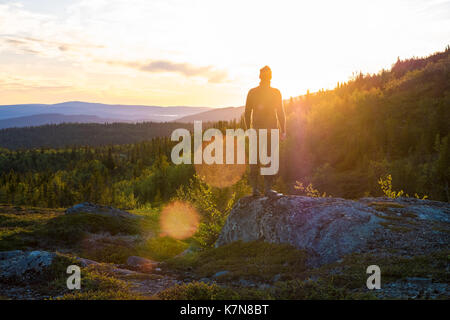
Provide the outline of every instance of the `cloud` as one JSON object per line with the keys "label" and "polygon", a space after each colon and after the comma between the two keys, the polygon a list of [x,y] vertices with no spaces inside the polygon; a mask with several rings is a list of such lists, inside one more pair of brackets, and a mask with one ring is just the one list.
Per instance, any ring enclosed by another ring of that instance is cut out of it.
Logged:
{"label": "cloud", "polygon": [[23,54],[36,55],[46,57],[60,57],[68,60],[85,61],[87,56],[98,49],[102,49],[105,47],[100,45],[86,34],[79,25],[68,23],[66,19],[56,15],[38,13],[27,10],[23,5],[10,3],[8,4],[0,4],[0,52],[7,51]]}
{"label": "cloud", "polygon": [[0,86],[2,90],[7,91],[17,91],[40,90],[47,90],[51,91],[60,90],[64,90],[72,88],[72,86],[66,82],[57,79],[39,78],[33,78],[13,77],[9,76],[5,73],[0,73]]}
{"label": "cloud", "polygon": [[64,51],[66,53],[70,51],[81,51],[85,49],[91,49],[104,48],[100,45],[95,45],[88,43],[71,43],[67,42],[53,41],[42,39],[30,37],[12,36],[14,35],[6,36],[0,35],[0,44],[3,44],[3,47],[16,50],[22,53],[35,54],[40,54],[46,56],[52,56],[60,54]]}
{"label": "cloud", "polygon": [[209,82],[214,83],[220,83],[228,81],[228,76],[227,72],[223,70],[219,70],[211,66],[197,66],[187,63],[182,63],[174,62],[167,60],[153,60],[153,61],[142,63],[144,62],[134,62],[112,61],[108,61],[108,64],[112,65],[116,65],[129,67],[140,71],[152,73],[161,73],[165,72],[178,73],[183,75],[187,77],[200,77],[208,79]]}
{"label": "cloud", "polygon": [[431,19],[448,20],[448,13],[450,9],[450,1],[446,0],[435,0],[433,1],[428,1],[425,3],[420,3],[419,7],[419,11],[422,15]]}

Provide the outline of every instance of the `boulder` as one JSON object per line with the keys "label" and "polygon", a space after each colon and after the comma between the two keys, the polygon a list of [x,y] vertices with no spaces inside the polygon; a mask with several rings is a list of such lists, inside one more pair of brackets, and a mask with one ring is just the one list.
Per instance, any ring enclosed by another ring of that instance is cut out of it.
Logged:
{"label": "boulder", "polygon": [[[273,243],[287,243],[308,252],[308,264],[316,266],[337,261],[346,254],[368,252],[379,246],[386,248],[401,245],[406,248],[413,247],[423,251],[431,245],[436,249],[445,247],[449,240],[448,233],[444,232],[437,235],[430,228],[430,219],[435,223],[440,223],[448,228],[448,220],[450,216],[450,204],[433,201],[413,199],[405,199],[367,198],[355,201],[338,198],[316,198],[300,196],[281,196],[276,198],[260,197],[246,197],[239,200],[232,210],[222,230],[216,243],[216,247],[240,240],[245,242],[250,241],[261,240]],[[385,226],[389,223],[404,223],[401,227],[409,231],[407,222],[411,222],[411,230],[416,230],[417,234],[413,232],[396,233]]]}
{"label": "boulder", "polygon": [[74,207],[68,208],[65,212],[65,214],[89,213],[105,216],[111,217],[128,218],[134,219],[138,218],[138,216],[128,212],[109,206],[105,206],[89,203],[91,202],[85,202],[72,206]]}
{"label": "boulder", "polygon": [[56,257],[55,253],[44,251],[31,251],[27,252],[19,250],[14,251],[0,252],[0,280],[10,280],[8,279],[22,280],[34,277],[35,275],[43,273],[46,268],[50,267]]}

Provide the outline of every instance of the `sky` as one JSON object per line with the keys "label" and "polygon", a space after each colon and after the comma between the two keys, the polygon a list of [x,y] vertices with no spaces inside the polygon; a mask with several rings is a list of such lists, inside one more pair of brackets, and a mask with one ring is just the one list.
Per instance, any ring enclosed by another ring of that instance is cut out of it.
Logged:
{"label": "sky", "polygon": [[336,83],[349,80],[353,72],[375,73],[384,68],[388,69],[400,57],[426,56],[434,52],[444,50],[450,43],[450,1],[435,0],[343,1],[326,0],[302,1],[229,0],[225,1],[205,0],[26,0],[19,1],[0,0],[0,105],[30,103],[56,103],[66,101],[82,101],[106,103],[171,106],[175,105],[219,107],[244,105],[248,89],[258,85],[259,69],[268,64],[272,69],[273,77],[272,86],[279,88],[284,98],[335,87]]}

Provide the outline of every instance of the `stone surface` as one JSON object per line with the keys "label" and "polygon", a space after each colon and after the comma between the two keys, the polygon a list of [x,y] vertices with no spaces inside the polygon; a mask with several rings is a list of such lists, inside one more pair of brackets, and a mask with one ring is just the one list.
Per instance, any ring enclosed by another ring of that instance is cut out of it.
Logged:
{"label": "stone surface", "polygon": [[407,279],[385,284],[381,283],[381,290],[373,290],[375,295],[382,299],[447,299],[450,295],[450,288],[449,284],[445,283],[432,282],[431,279],[424,280],[426,279],[417,280],[418,278],[410,280],[412,278],[407,278]]}
{"label": "stone surface", "polygon": [[229,271],[225,270],[221,271],[220,271],[214,274],[213,277],[213,278],[217,278],[221,277],[230,273]]}
{"label": "stone surface", "polygon": [[[427,250],[431,247],[441,249],[448,245],[448,233],[444,233],[435,236],[436,232],[425,228],[430,228],[430,221],[448,228],[448,223],[450,215],[450,204],[441,202],[404,198],[397,199],[375,198],[365,198],[358,201],[347,200],[338,198],[315,198],[300,196],[282,196],[274,199],[263,197],[247,197],[240,199],[231,212],[216,243],[216,247],[240,240],[246,241],[262,240],[273,243],[288,243],[298,248],[308,251],[308,262],[314,266],[337,261],[346,254],[357,252],[367,252],[378,246],[387,247],[403,245],[407,250],[411,245],[422,250]],[[394,223],[414,232],[396,233],[382,224],[384,223]],[[385,220],[394,214],[398,219]]]}
{"label": "stone surface", "polygon": [[52,264],[57,254],[45,251],[31,251],[27,252],[18,250],[13,251],[1,252],[0,257],[0,280],[9,280],[7,279],[23,280],[34,276],[41,273]]}
{"label": "stone surface", "polygon": [[85,202],[73,206],[69,208],[65,211],[66,214],[89,213],[101,215],[111,217],[115,217],[126,218],[137,219],[138,216],[122,210],[109,206],[105,206],[89,203],[91,202]]}
{"label": "stone surface", "polygon": [[79,261],[81,267],[86,267],[92,265],[99,265],[100,263],[93,260],[82,258],[78,258],[77,256],[76,260]]}

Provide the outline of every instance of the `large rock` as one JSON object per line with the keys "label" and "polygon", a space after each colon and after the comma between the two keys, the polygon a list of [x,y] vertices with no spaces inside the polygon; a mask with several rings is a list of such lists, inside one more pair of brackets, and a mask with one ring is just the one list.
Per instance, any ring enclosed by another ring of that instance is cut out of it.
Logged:
{"label": "large rock", "polygon": [[67,209],[65,212],[67,214],[88,213],[101,215],[111,217],[129,218],[134,219],[138,218],[138,216],[122,210],[109,206],[105,206],[93,204],[89,202],[85,202],[73,206],[73,207]]}
{"label": "large rock", "polygon": [[379,245],[387,247],[396,244],[402,244],[402,239],[407,242],[404,246],[409,246],[413,245],[418,248],[429,245],[444,247],[448,244],[448,233],[442,233],[435,239],[425,238],[434,236],[433,231],[417,231],[422,236],[397,234],[393,232],[382,223],[406,223],[410,221],[413,228],[419,230],[420,224],[416,221],[423,220],[423,226],[430,225],[429,220],[446,225],[450,216],[450,205],[446,203],[405,198],[393,200],[384,198],[369,198],[354,201],[337,198],[315,198],[300,196],[282,196],[277,198],[257,197],[247,197],[240,199],[231,212],[216,243],[216,247],[224,245],[238,240],[247,241],[262,240],[274,243],[287,243],[309,252],[309,263],[313,265],[321,265],[339,260],[344,255],[355,252],[366,252]]}
{"label": "large rock", "polygon": [[27,252],[19,250],[12,251],[0,252],[0,280],[7,280],[11,279],[18,280],[23,280],[34,277],[35,275],[43,273],[46,268],[50,267],[53,262],[57,254],[45,251],[31,251]]}

